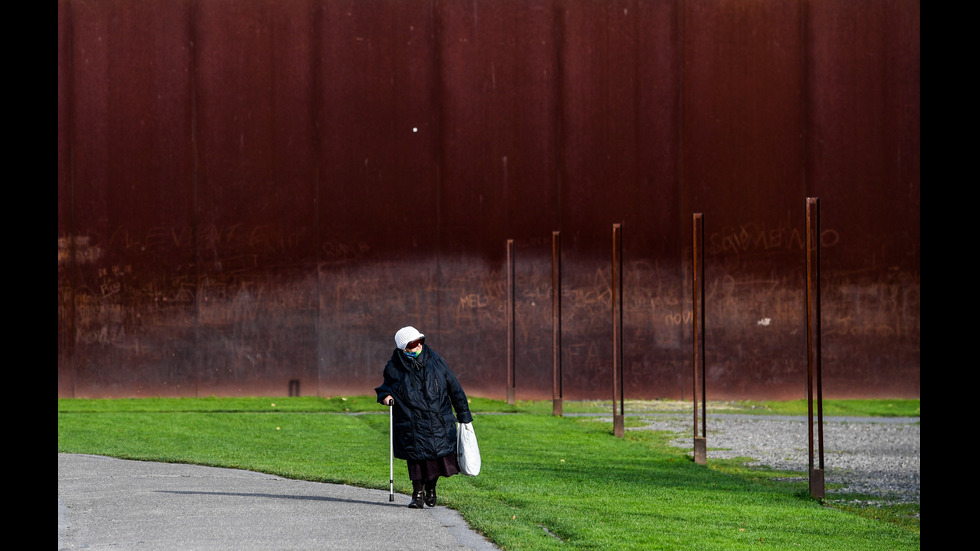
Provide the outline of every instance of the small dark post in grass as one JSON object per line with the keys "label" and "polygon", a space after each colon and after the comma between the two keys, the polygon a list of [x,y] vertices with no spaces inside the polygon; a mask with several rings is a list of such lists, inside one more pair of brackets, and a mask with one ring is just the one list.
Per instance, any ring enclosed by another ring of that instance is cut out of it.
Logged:
{"label": "small dark post in grass", "polygon": [[562,416],[562,384],[561,361],[561,284],[560,231],[552,231],[552,302],[553,340],[553,416]]}
{"label": "small dark post in grass", "polygon": [[[624,436],[623,374],[622,327],[623,314],[622,309],[622,225],[614,222],[613,227],[612,283],[613,351],[613,413],[614,435],[620,437]],[[619,403],[617,413],[617,400]]]}
{"label": "small dark post in grass", "polygon": [[[695,462],[702,465],[706,464],[706,408],[704,342],[704,320],[703,237],[703,218],[702,213],[694,213],[693,218],[692,304],[694,371],[693,378],[694,384],[693,395],[694,411],[693,415],[694,429],[694,456]],[[698,437],[698,414],[699,396],[702,409],[701,414],[701,435]]]}
{"label": "small dark post in grass", "polygon": [[507,295],[506,301],[507,339],[507,404],[515,404],[515,330],[514,279],[514,239],[508,239],[506,243],[506,267],[507,273],[506,277]]}
{"label": "small dark post in grass", "polygon": [[[809,450],[809,490],[812,497],[821,499],[825,496],[822,416],[822,381],[820,347],[820,280],[819,275],[820,253],[819,198],[810,197],[806,198],[806,303],[807,369],[808,428]],[[814,392],[816,393],[818,462],[816,468],[814,461]]]}

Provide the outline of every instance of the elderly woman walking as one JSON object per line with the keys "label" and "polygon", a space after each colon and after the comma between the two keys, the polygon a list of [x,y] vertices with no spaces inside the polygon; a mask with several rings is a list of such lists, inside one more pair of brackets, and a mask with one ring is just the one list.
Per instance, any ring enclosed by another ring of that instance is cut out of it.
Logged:
{"label": "elderly woman walking", "polygon": [[456,454],[456,422],[471,423],[472,417],[464,391],[445,360],[425,343],[425,336],[412,326],[406,326],[397,331],[394,338],[396,346],[383,371],[383,383],[376,388],[378,402],[393,408],[393,456],[407,461],[408,474],[413,486],[413,494],[409,507],[422,509],[423,505],[436,506],[436,486],[439,476],[448,477],[460,472]]}

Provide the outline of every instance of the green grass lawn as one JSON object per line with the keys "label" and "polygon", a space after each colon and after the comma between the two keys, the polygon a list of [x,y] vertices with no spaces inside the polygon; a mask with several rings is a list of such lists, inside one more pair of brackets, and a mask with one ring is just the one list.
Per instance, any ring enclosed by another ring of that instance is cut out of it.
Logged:
{"label": "green grass lawn", "polygon": [[[551,402],[520,402],[515,405],[473,397],[471,404],[483,462],[479,477],[456,476],[440,481],[440,502],[459,511],[471,527],[507,550],[741,549],[884,550],[920,549],[919,523],[895,514],[879,515],[865,511],[845,511],[809,498],[806,481],[779,480],[780,474],[741,466],[735,461],[694,464],[685,450],[669,445],[670,434],[648,431],[628,431],[624,438],[612,436],[612,424],[592,417],[552,417]],[[252,470],[298,479],[349,484],[368,488],[389,489],[388,411],[371,396],[328,398],[238,398],[97,400],[59,399],[58,421],[59,453],[88,453],[129,459],[187,463]],[[824,403],[824,415],[919,415],[919,400]],[[757,413],[806,414],[806,403],[710,403],[709,411],[752,411]],[[564,402],[566,413],[612,412],[610,402]],[[402,494],[411,493],[404,462],[395,460],[395,489]],[[628,411],[693,406],[671,402],[631,402]]]}

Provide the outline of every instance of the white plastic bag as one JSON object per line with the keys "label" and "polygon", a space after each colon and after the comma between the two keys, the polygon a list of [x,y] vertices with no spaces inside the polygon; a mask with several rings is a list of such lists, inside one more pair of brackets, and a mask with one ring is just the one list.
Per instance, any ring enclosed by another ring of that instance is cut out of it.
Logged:
{"label": "white plastic bag", "polygon": [[481,469],[481,458],[476,435],[471,423],[459,423],[457,429],[457,449],[458,463],[462,473],[469,476],[477,476]]}

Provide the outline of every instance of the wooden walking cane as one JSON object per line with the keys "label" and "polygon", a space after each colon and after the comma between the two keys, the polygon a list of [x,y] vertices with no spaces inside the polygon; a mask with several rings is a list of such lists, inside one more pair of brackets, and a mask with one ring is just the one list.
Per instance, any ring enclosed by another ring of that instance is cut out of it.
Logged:
{"label": "wooden walking cane", "polygon": [[389,479],[390,487],[389,501],[394,502],[393,485],[393,411],[392,413],[393,405],[393,400],[392,403],[389,407],[389,441],[390,459],[389,463],[390,467],[390,475]]}

